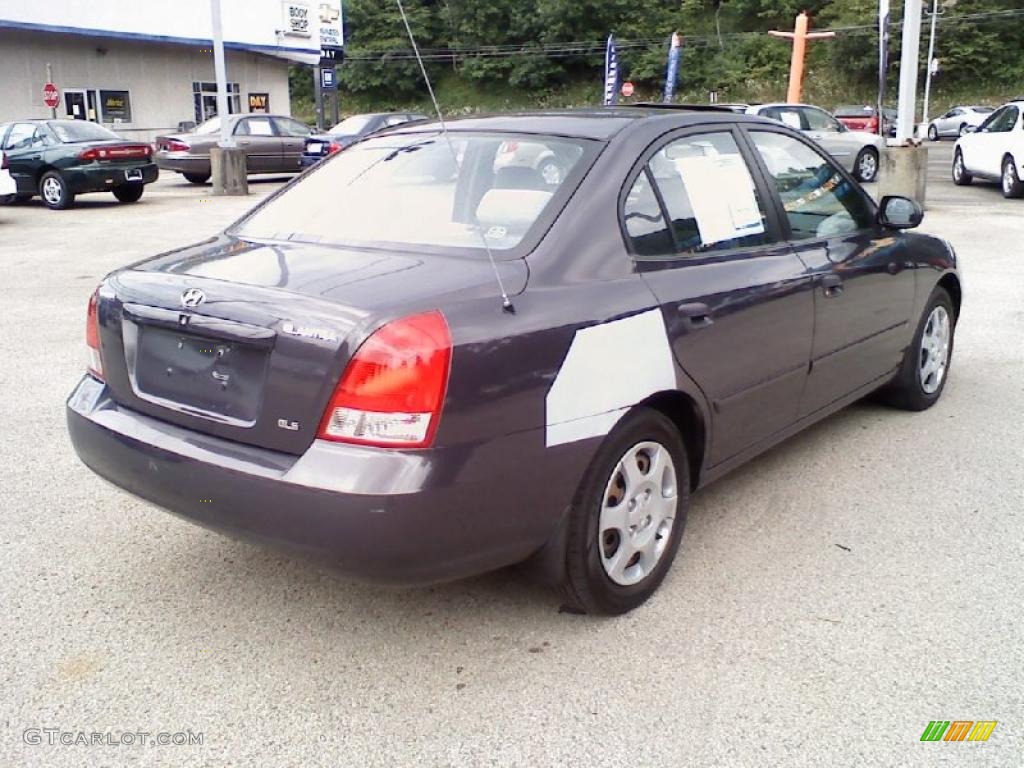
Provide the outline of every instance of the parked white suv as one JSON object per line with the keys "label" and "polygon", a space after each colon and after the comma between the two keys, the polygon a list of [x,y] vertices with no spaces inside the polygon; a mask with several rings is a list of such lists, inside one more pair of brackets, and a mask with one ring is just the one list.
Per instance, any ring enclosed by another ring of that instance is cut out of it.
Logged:
{"label": "parked white suv", "polygon": [[1024,158],[1024,98],[1005,104],[992,113],[980,127],[965,134],[958,139],[955,146],[952,170],[953,181],[958,185],[968,185],[975,178],[1000,182],[1003,195],[1008,198],[1024,197],[1024,184],[1021,180],[1020,171]]}
{"label": "parked white suv", "polygon": [[11,175],[8,169],[8,160],[5,153],[0,150],[0,204],[7,204],[13,202],[16,196],[16,184]]}

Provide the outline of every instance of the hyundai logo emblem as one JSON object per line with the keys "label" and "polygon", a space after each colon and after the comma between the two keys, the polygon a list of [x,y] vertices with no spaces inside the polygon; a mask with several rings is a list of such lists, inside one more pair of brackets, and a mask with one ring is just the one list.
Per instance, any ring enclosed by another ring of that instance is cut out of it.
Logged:
{"label": "hyundai logo emblem", "polygon": [[181,305],[186,308],[193,308],[197,306],[205,300],[205,295],[203,291],[197,288],[189,288],[183,292],[180,298]]}

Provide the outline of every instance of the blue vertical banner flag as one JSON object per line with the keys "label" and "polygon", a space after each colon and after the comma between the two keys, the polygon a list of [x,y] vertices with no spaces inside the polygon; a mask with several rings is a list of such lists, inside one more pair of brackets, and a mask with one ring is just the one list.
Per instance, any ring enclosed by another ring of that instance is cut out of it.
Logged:
{"label": "blue vertical banner flag", "polygon": [[682,43],[682,39],[678,33],[674,32],[671,37],[668,58],[666,78],[664,90],[663,102],[667,104],[672,102],[674,95],[677,81],[679,64],[681,53]]}
{"label": "blue vertical banner flag", "polygon": [[607,40],[605,64],[604,106],[616,105],[618,99],[619,79],[619,71],[616,48],[613,35],[609,35]]}
{"label": "blue vertical banner flag", "polygon": [[878,118],[879,134],[883,133],[883,126],[882,111],[884,104],[888,64],[890,5],[889,0],[879,0],[879,46],[878,99]]}

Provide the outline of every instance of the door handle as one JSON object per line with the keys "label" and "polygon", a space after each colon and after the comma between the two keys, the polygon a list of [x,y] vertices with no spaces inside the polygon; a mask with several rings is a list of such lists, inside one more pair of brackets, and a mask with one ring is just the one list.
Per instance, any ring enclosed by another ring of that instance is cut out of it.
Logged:
{"label": "door handle", "polygon": [[701,328],[710,325],[713,321],[710,315],[710,309],[706,303],[682,303],[677,306],[677,313],[684,318],[691,327],[696,328]]}
{"label": "door handle", "polygon": [[829,298],[833,298],[839,296],[843,291],[843,281],[837,274],[827,274],[822,277],[821,282],[823,289],[824,295]]}

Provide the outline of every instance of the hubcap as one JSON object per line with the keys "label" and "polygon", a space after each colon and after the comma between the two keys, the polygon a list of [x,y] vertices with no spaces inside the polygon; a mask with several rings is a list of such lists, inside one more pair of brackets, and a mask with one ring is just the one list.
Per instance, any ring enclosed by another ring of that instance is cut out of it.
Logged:
{"label": "hubcap", "polygon": [[919,361],[919,372],[922,389],[927,394],[934,394],[939,388],[944,378],[948,366],[951,329],[949,314],[943,306],[936,306],[930,314],[922,334]]}
{"label": "hubcap", "polygon": [[541,174],[545,182],[550,185],[558,185],[561,181],[561,171],[559,167],[553,163],[546,163],[541,170]]}
{"label": "hubcap", "polygon": [[867,152],[862,157],[860,163],[860,171],[862,179],[867,180],[873,179],[876,169],[876,162],[873,154]]}
{"label": "hubcap", "polygon": [[668,449],[656,442],[641,442],[626,451],[611,474],[603,499],[598,528],[598,543],[603,568],[613,582],[626,586],[636,584],[652,572],[663,555],[671,534],[678,502],[675,467]]}
{"label": "hubcap", "polygon": [[46,201],[50,203],[55,204],[59,202],[62,194],[62,188],[60,182],[52,177],[48,177],[43,183],[43,196]]}
{"label": "hubcap", "polygon": [[961,178],[963,171],[963,163],[962,156],[958,153],[955,158],[954,163],[954,175],[956,179]]}

